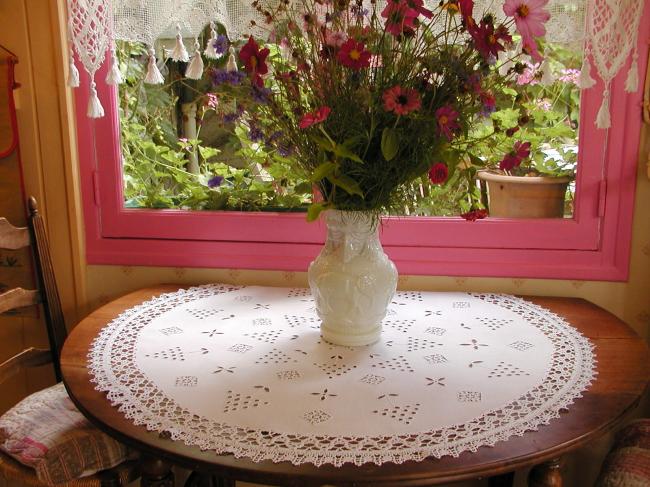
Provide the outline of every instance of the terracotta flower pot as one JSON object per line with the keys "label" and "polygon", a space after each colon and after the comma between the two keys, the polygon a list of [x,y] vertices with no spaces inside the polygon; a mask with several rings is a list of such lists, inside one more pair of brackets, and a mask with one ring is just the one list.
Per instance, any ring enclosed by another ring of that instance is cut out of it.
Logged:
{"label": "terracotta flower pot", "polygon": [[564,203],[567,186],[570,181],[568,177],[555,178],[551,177],[544,177],[512,176],[496,174],[486,171],[479,171],[477,178],[488,183],[489,210],[490,216],[508,218],[562,218],[564,214]]}

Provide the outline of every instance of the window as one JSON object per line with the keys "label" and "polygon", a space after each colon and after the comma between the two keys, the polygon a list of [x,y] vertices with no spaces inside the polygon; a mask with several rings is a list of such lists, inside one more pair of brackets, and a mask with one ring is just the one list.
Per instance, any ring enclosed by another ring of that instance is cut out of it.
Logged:
{"label": "window", "polygon": [[[612,128],[607,132],[596,129],[594,123],[604,87],[597,86],[583,93],[581,103],[580,146],[573,217],[564,219],[518,220],[491,218],[476,222],[466,222],[457,218],[419,217],[392,217],[385,220],[382,238],[386,250],[403,274],[462,275],[625,280],[627,272],[637,154],[641,120],[638,94],[628,95],[624,91],[626,69],[612,84]],[[304,270],[319,250],[324,237],[324,227],[321,223],[308,224],[301,213],[241,212],[203,212],[127,208],[124,203],[117,94],[112,87],[100,86],[100,95],[105,102],[106,117],[94,120],[86,119],[84,107],[89,88],[86,80],[77,94],[79,100],[77,122],[86,224],[88,262],[93,263]],[[642,22],[640,40],[648,37],[650,22]],[[646,60],[648,46],[639,43],[639,60]]]}

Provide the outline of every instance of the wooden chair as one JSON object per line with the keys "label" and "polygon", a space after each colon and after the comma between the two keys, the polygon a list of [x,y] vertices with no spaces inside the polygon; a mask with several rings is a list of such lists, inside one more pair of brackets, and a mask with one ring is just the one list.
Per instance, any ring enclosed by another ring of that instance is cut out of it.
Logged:
{"label": "wooden chair", "polygon": [[[0,294],[0,314],[18,308],[40,304],[43,308],[49,341],[49,349],[28,348],[0,364],[0,385],[24,368],[52,364],[57,382],[62,381],[59,360],[60,352],[67,334],[52,265],[45,228],[34,198],[30,196],[28,203],[30,216],[28,228],[16,228],[4,218],[0,218],[0,250],[15,250],[30,246],[32,247],[39,290],[12,289]],[[78,427],[81,417],[76,417],[70,428],[61,435],[66,442],[74,441],[76,450],[97,448],[94,455],[100,465],[105,464],[100,452],[111,451],[110,460],[113,464],[120,455],[114,455],[109,446],[125,447],[107,437],[96,438],[101,434],[98,430],[82,420],[84,427]],[[89,476],[72,479],[61,485],[80,487],[103,487],[125,485],[139,476],[136,461],[127,461]],[[36,470],[20,463],[5,452],[0,451],[0,474],[12,483],[33,486],[41,486],[46,484],[40,469],[38,478]],[[35,393],[19,404],[18,408],[40,394],[50,394],[46,397],[57,397],[66,402],[65,406],[71,415],[81,415],[72,405],[61,385],[57,385],[42,392]],[[39,444],[44,452],[54,452],[58,446]],[[10,412],[0,417],[0,423],[10,421]],[[7,440],[5,433],[0,432],[0,440],[6,443],[14,439]],[[53,426],[48,441],[58,434]],[[12,413],[24,419],[25,414]],[[61,458],[62,470],[67,468]],[[63,418],[68,413],[57,416]],[[56,409],[52,409],[57,417]],[[43,425],[45,429],[50,425]]]}

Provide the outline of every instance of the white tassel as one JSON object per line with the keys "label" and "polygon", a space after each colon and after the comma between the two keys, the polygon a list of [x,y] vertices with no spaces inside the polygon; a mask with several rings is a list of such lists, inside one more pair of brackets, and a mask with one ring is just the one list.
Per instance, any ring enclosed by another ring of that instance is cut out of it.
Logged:
{"label": "white tassel", "polygon": [[638,55],[636,50],[633,55],[633,59],[627,77],[625,87],[625,91],[629,93],[635,93],[638,89],[639,85],[638,66],[638,60],[637,62]]}
{"label": "white tassel", "polygon": [[73,41],[72,34],[73,30],[72,21],[70,17],[68,20],[68,36],[69,58],[69,66],[67,82],[67,86],[74,88],[79,87],[80,83],[80,79],[79,72],[76,66],[74,60]]}
{"label": "white tassel", "polygon": [[610,93],[608,88],[603,93],[603,101],[597,115],[596,126],[601,129],[611,128],[610,107]]}
{"label": "white tassel", "polygon": [[94,80],[90,83],[90,95],[87,113],[88,118],[100,118],[104,116],[104,110],[98,97]]}
{"label": "white tassel", "polygon": [[119,62],[116,53],[115,48],[111,48],[111,66],[108,72],[105,80],[106,84],[111,85],[118,85],[123,83],[123,77],[121,72],[119,68]]}
{"label": "white tassel", "polygon": [[74,88],[79,87],[80,83],[80,79],[79,72],[76,66],[72,57],[72,55],[70,58],[68,76],[67,82],[67,86]]}
{"label": "white tassel", "polygon": [[155,52],[153,48],[154,47],[150,47],[148,52],[149,52],[148,66],[144,82],[150,84],[164,84],[164,78],[157,66],[156,61]]}
{"label": "white tassel", "polygon": [[230,47],[229,52],[230,52],[228,60],[226,66],[226,71],[229,72],[234,72],[238,71],[238,69],[235,57],[235,51],[233,47]]}
{"label": "white tassel", "polygon": [[79,87],[80,83],[80,79],[79,72],[75,64],[74,59],[74,53],[72,47],[69,47],[69,69],[68,73],[67,86],[74,88]]}
{"label": "white tassel", "polygon": [[550,63],[546,56],[540,68],[542,75],[540,82],[541,85],[546,87],[552,85],[555,81],[552,71]]}
{"label": "white tassel", "polygon": [[200,50],[200,45],[198,41],[199,40],[195,40],[195,51],[190,63],[187,68],[185,72],[185,77],[189,79],[193,79],[197,80],[202,78],[203,74],[204,66]]}
{"label": "white tassel", "polygon": [[208,39],[204,53],[205,56],[210,59],[219,59],[222,55],[216,52],[214,44],[217,38],[217,35],[214,22],[210,22],[210,38]]}
{"label": "white tassel", "polygon": [[594,86],[596,82],[591,76],[591,65],[589,59],[589,53],[585,51],[584,56],[584,61],[581,69],[578,86],[582,89],[588,89]]}
{"label": "white tassel", "polygon": [[181,34],[181,30],[179,25],[177,25],[176,30],[177,30],[176,39],[176,43],[174,48],[170,56],[172,60],[180,62],[189,62],[189,55],[183,42],[183,39]]}

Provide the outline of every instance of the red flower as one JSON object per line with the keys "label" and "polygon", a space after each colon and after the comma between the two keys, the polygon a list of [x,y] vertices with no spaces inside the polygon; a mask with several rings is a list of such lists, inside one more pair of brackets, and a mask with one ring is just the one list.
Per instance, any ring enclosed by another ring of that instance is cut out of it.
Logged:
{"label": "red flower", "polygon": [[486,59],[492,56],[496,57],[500,51],[505,51],[505,46],[500,42],[511,43],[512,39],[506,27],[501,25],[495,30],[494,25],[485,21],[481,21],[480,25],[471,30],[468,30],[474,41],[475,46],[482,56]]}
{"label": "red flower", "polygon": [[521,141],[517,141],[514,146],[514,150],[505,155],[499,166],[500,170],[509,171],[516,167],[520,165],[522,161],[530,156],[530,152],[531,143],[529,142],[522,143]]}
{"label": "red flower", "polygon": [[512,137],[515,133],[519,131],[520,127],[518,126],[508,128],[505,132],[505,135],[508,137]]}
{"label": "red flower", "polygon": [[418,11],[411,8],[410,7],[406,0],[402,0],[398,2],[390,1],[380,15],[386,19],[385,27],[386,31],[397,37],[406,32],[411,32],[415,30]]}
{"label": "red flower", "polygon": [[311,126],[322,122],[327,119],[331,111],[331,107],[323,106],[318,109],[312,112],[306,114],[300,119],[299,126],[301,129],[305,129]]}
{"label": "red flower", "polygon": [[465,18],[472,17],[474,5],[474,0],[459,0],[459,5],[460,11],[464,19]]}
{"label": "red flower", "polygon": [[413,111],[418,110],[421,106],[421,101],[419,93],[414,89],[400,87],[402,86],[397,85],[385,91],[382,96],[383,99],[384,109],[389,112],[393,112],[398,115],[405,115]]}
{"label": "red flower", "polygon": [[489,215],[488,214],[487,210],[483,209],[473,209],[469,211],[460,215],[463,218],[468,221],[474,221],[485,218]]}
{"label": "red flower", "polygon": [[363,68],[369,67],[371,54],[370,52],[366,50],[363,42],[358,42],[353,39],[349,39],[344,43],[343,43],[338,54],[339,61],[345,66],[357,70]]}
{"label": "red flower", "polygon": [[443,163],[439,162],[439,163],[434,164],[428,173],[428,177],[432,184],[443,184],[447,180],[448,176],[448,167]]}
{"label": "red flower", "polygon": [[438,128],[438,135],[444,135],[450,141],[454,136],[454,132],[460,128],[460,127],[456,120],[459,116],[459,113],[454,110],[451,106],[447,105],[440,108],[436,111],[436,116]]}
{"label": "red flower", "polygon": [[261,75],[268,74],[268,67],[266,63],[266,59],[270,52],[268,48],[260,49],[259,46],[251,36],[246,44],[241,49],[239,55],[240,58],[244,63],[246,71],[250,74],[254,83],[258,86],[262,84]]}

